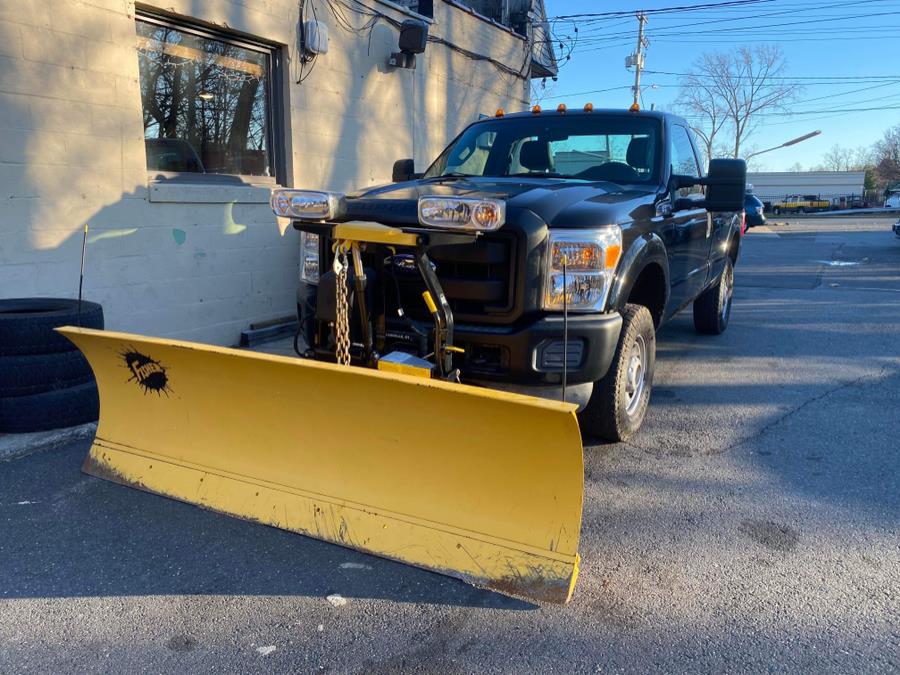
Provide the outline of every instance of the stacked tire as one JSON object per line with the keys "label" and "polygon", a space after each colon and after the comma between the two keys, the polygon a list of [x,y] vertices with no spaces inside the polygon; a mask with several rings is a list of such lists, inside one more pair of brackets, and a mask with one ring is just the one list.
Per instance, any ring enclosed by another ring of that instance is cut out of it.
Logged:
{"label": "stacked tire", "polygon": [[51,298],[0,299],[0,433],[22,433],[68,427],[97,420],[99,412],[97,387],[89,364],[74,344],[53,328],[67,325],[100,329],[104,327],[102,306],[83,300],[79,309],[78,300]]}

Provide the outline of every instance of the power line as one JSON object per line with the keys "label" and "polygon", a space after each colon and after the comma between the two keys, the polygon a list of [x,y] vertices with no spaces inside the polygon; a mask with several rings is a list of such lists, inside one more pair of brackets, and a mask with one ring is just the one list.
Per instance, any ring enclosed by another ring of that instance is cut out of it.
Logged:
{"label": "power line", "polygon": [[[846,81],[855,81],[888,80],[892,81],[900,79],[900,75],[895,74],[893,75],[872,75],[850,76],[771,76],[767,79],[773,79],[789,81],[803,81],[808,80],[812,81],[823,80]],[[713,76],[700,73],[661,71],[645,69],[644,73],[649,74],[669,76],[710,78],[714,77]],[[738,75],[735,79],[745,79],[745,76]]]}
{"label": "power line", "polygon": [[[900,84],[900,76],[897,79],[880,83],[866,87],[854,89],[849,91],[834,93],[824,96],[806,99],[799,102],[804,103],[834,98],[864,91]],[[631,89],[631,85],[621,85],[607,88],[549,95],[542,97],[548,99],[573,98],[575,97],[627,89]],[[681,88],[680,84],[653,84],[648,86],[644,85],[644,89]],[[832,86],[849,84],[849,82],[841,82],[837,83],[829,82],[813,82],[804,84],[803,86],[810,86],[814,85],[823,86]],[[650,71],[644,70],[644,74]]]}
{"label": "power line", "polygon": [[[685,28],[693,35],[697,26],[727,22],[750,21],[765,18],[788,15],[796,13],[797,9],[789,9],[781,5],[779,11],[759,14],[748,14],[693,22],[689,23],[664,26],[662,30],[669,31],[678,28]],[[881,2],[894,2],[894,0],[856,0],[851,2],[839,2],[811,7],[812,11],[837,8],[844,8],[859,5],[870,5]],[[748,27],[734,27],[735,30],[755,29],[760,30],[772,27],[784,25],[785,24],[756,24]],[[842,15],[826,15],[818,18],[832,20],[836,19],[851,20],[857,17]],[[592,37],[587,29],[588,37],[582,37],[582,41],[601,39]],[[609,26],[597,26],[594,30],[598,33]],[[659,32],[660,36],[670,34]],[[787,25],[796,25],[796,21]],[[813,22],[819,20],[814,18]],[[810,16],[807,12],[805,16]]]}
{"label": "power line", "polygon": [[[715,8],[733,7],[760,4],[773,2],[775,0],[733,0],[728,2],[714,3],[707,3],[696,5],[686,5],[640,10],[646,15],[652,15],[676,12],[687,12]],[[587,13],[554,16],[549,20],[560,20],[583,19],[589,20],[604,17],[619,17],[632,16],[636,13],[634,9],[622,11]]]}
{"label": "power line", "polygon": [[[900,11],[892,11],[888,12],[880,12],[862,15],[840,16],[779,23],[763,24],[754,27],[755,31],[768,31],[772,28],[785,27],[794,27],[800,25],[817,24],[834,21],[843,21],[900,15]],[[726,37],[720,29],[696,30],[665,32],[657,32],[649,36],[655,40],[667,37],[695,37],[701,35],[708,35]],[[611,36],[607,38],[595,38],[593,42],[609,42],[622,40],[628,37],[624,36]],[[591,51],[591,49],[585,49],[582,51]]]}

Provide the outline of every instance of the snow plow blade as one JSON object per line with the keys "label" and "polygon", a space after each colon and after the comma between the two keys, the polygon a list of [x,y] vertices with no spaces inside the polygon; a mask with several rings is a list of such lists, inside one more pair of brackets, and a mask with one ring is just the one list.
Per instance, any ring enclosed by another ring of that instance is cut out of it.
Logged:
{"label": "snow plow blade", "polygon": [[100,394],[100,417],[96,438],[82,469],[89,474],[214,510],[414,565],[507,594],[536,601],[562,603],[570,599],[577,575],[583,487],[583,455],[574,405],[387,372],[137,335],[68,327],[59,329],[82,350],[93,368]]}

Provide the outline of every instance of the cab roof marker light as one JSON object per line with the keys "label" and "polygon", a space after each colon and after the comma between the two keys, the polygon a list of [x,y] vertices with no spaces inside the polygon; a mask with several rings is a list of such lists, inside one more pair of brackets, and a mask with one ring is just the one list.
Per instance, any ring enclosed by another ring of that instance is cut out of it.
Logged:
{"label": "cab roof marker light", "polygon": [[592,112],[594,108],[593,103],[589,102],[584,105],[584,111],[587,112]]}
{"label": "cab roof marker light", "polygon": [[270,205],[276,216],[306,221],[319,222],[336,218],[342,210],[344,197],[343,193],[289,189],[277,189],[272,192],[270,200]]}
{"label": "cab roof marker light", "polygon": [[562,114],[566,113],[567,109],[567,107],[565,103],[560,103],[557,108],[557,112]]}
{"label": "cab roof marker light", "polygon": [[504,116],[505,112],[503,108],[498,108],[495,113],[495,117],[499,118]]}
{"label": "cab roof marker light", "polygon": [[505,225],[506,205],[505,200],[474,198],[426,196],[418,199],[418,217],[420,224],[430,227],[474,231],[494,231]]}
{"label": "cab roof marker light", "polygon": [[541,109],[540,105],[534,105],[531,110],[532,114],[537,114],[541,113]]}

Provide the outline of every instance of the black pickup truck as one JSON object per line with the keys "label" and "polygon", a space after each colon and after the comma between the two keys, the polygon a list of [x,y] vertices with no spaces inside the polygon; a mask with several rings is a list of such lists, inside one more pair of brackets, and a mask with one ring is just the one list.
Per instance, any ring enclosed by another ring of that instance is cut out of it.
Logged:
{"label": "black pickup truck", "polygon": [[[454,343],[453,372],[462,382],[577,403],[583,432],[609,440],[625,440],[639,429],[648,405],[654,368],[656,329],[677,312],[691,303],[697,331],[720,335],[728,325],[734,272],[741,241],[746,168],[742,160],[712,160],[705,176],[689,127],[682,118],[661,112],[581,110],[502,114],[475,122],[462,131],[423,174],[416,173],[411,159],[394,162],[393,184],[345,194],[286,189],[273,192],[272,207],[277,215],[290,218],[301,232],[301,282],[297,300],[301,327],[296,343],[302,356],[333,360],[336,354],[332,230],[335,223],[368,221],[419,233],[445,301]],[[414,254],[384,246],[365,248],[364,279],[365,327],[357,317],[352,326],[353,361],[371,364],[373,355],[401,352],[423,358],[434,355],[432,310],[422,301],[423,279]],[[430,236],[444,225],[477,234],[469,242]]]}

